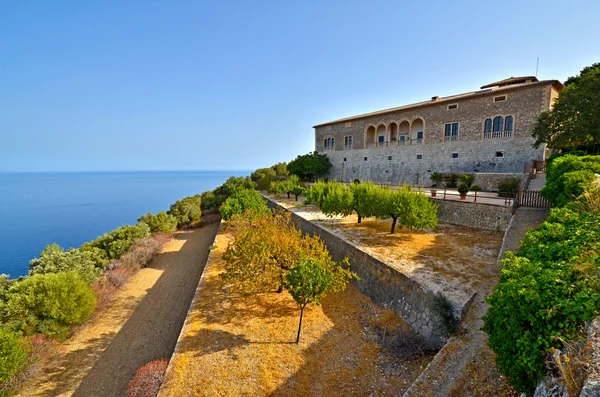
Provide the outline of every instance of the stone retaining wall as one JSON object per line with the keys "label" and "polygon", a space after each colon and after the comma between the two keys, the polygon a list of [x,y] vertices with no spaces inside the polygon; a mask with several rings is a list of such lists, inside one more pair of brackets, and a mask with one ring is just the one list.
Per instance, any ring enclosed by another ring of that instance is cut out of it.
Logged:
{"label": "stone retaining wall", "polygon": [[511,178],[515,178],[520,180],[522,187],[527,178],[527,174],[521,173],[474,173],[474,180],[473,185],[477,185],[481,187],[483,191],[498,191],[498,186],[499,182],[505,179]]}
{"label": "stone retaining wall", "polygon": [[438,214],[439,221],[452,224],[490,230],[506,231],[512,216],[512,208],[509,206],[499,206],[490,204],[443,200],[435,198],[431,198],[432,201],[439,205]]}
{"label": "stone retaining wall", "polygon": [[[423,337],[432,349],[441,349],[448,340],[448,335],[443,317],[449,313],[445,312],[441,305],[443,299],[416,281],[390,267],[383,262],[369,255],[347,241],[341,239],[319,225],[307,220],[292,212],[292,218],[295,225],[305,233],[319,236],[325,243],[334,260],[340,261],[348,257],[352,270],[358,274],[360,280],[352,282],[358,289],[381,307],[392,310],[407,322],[411,329]],[[462,317],[472,302],[472,298],[461,307],[452,306],[453,310],[451,314],[456,318]],[[275,202],[266,198],[269,208],[281,207]]]}

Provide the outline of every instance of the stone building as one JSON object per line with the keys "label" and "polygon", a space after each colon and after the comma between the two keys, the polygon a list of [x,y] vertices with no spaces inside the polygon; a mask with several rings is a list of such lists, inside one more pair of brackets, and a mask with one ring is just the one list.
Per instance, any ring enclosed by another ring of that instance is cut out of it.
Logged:
{"label": "stone building", "polygon": [[480,90],[441,98],[436,96],[427,101],[340,119],[314,126],[315,130],[315,151],[327,154],[333,166],[330,171],[330,178],[349,182],[355,179],[382,182],[429,185],[431,172],[475,173],[494,173],[515,174],[524,173],[525,166],[535,160],[544,160],[546,156],[545,146],[534,150],[531,129],[538,114],[549,109],[563,86],[557,79],[540,81],[534,76],[510,78],[482,86]]}

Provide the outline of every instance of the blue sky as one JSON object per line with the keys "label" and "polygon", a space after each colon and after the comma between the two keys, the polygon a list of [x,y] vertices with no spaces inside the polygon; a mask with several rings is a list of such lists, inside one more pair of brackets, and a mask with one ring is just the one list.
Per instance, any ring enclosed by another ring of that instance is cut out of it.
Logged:
{"label": "blue sky", "polygon": [[314,148],[313,125],[337,118],[423,100],[473,90],[486,83],[511,76],[535,74],[536,58],[540,57],[539,78],[564,80],[585,66],[600,61],[600,2],[595,1],[310,1],[164,1],[23,1],[0,1],[0,171],[171,170],[228,169],[251,169],[289,160]]}

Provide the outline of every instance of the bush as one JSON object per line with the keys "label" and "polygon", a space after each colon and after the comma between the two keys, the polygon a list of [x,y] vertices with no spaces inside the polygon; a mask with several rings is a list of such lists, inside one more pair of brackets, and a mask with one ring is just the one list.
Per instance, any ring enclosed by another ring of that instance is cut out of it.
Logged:
{"label": "bush", "polygon": [[137,221],[145,223],[149,226],[151,232],[154,233],[159,232],[168,234],[172,233],[176,230],[178,222],[175,217],[163,211],[156,214],[149,213],[146,215],[142,215]]}
{"label": "bush", "polygon": [[139,239],[150,236],[150,227],[144,223],[140,223],[134,226],[126,225],[107,233],[93,241],[83,244],[80,249],[86,251],[95,251],[92,249],[97,248],[104,252],[103,253],[104,257],[110,260],[118,259],[130,248],[133,243]]}
{"label": "bush", "polygon": [[306,190],[307,203],[314,203],[318,206],[321,207],[331,185],[329,182],[318,181],[313,184]]}
{"label": "bush", "polygon": [[66,336],[70,326],[78,325],[85,321],[94,310],[96,302],[96,297],[86,282],[82,280],[76,272],[65,272],[62,273],[36,274],[17,281],[11,286],[9,297],[6,307],[7,320],[14,323],[16,327],[27,335],[38,333],[43,333],[50,336]]}
{"label": "bush", "polygon": [[14,333],[0,327],[0,383],[5,383],[24,370],[28,362],[28,358],[30,347],[20,338],[18,334]]}
{"label": "bush", "polygon": [[548,160],[546,176],[547,182],[540,194],[556,206],[563,206],[579,197],[588,187],[592,186],[595,180],[595,173],[600,173],[600,156],[583,156],[578,153],[569,152],[571,153],[557,155]]}
{"label": "bush", "polygon": [[458,187],[458,192],[462,195],[467,194],[469,190],[469,188],[467,184],[465,183],[461,183]]}
{"label": "bush", "polygon": [[454,174],[451,174],[448,178],[448,180],[446,184],[447,187],[452,188],[456,188],[457,186],[458,179],[458,175]]}
{"label": "bush", "polygon": [[250,177],[252,181],[256,182],[258,190],[267,190],[273,180],[277,175],[276,171],[272,168],[260,168],[253,172]]}
{"label": "bush", "polygon": [[501,279],[487,300],[491,307],[484,318],[484,329],[489,335],[489,344],[496,354],[498,370],[506,376],[515,389],[530,393],[545,374],[545,359],[551,348],[561,348],[562,342],[580,338],[584,332],[584,324],[600,313],[600,214],[576,211],[566,208],[554,208],[544,223],[534,230],[528,231],[521,243],[521,249],[517,256],[508,251],[502,261]]}
{"label": "bush", "polygon": [[230,177],[224,184],[216,188],[213,192],[215,198],[215,202],[217,207],[221,206],[227,198],[235,193],[236,191],[246,189],[255,189],[257,184],[248,177]]}
{"label": "bush", "polygon": [[438,185],[442,180],[442,174],[438,172],[433,172],[430,176],[431,181],[433,182],[432,187],[437,187]]}
{"label": "bush", "polygon": [[499,182],[498,187],[498,192],[501,197],[514,197],[518,193],[520,186],[520,180],[516,178],[507,178]]}
{"label": "bush", "polygon": [[161,243],[152,237],[148,237],[137,241],[137,242],[132,245],[131,250],[121,256],[120,262],[121,266],[132,269],[137,269],[147,267],[155,256],[159,253],[162,245]]}
{"label": "bush", "polygon": [[99,268],[104,262],[98,263],[93,250],[88,251],[76,249],[65,250],[56,244],[46,246],[40,255],[41,256],[30,261],[30,268],[29,275],[55,273],[74,271],[87,283],[92,284],[97,280],[102,270]]}
{"label": "bush", "polygon": [[202,196],[198,195],[187,197],[181,200],[178,200],[173,204],[170,207],[168,214],[176,218],[178,226],[182,226],[201,219],[202,210],[201,205],[201,197]]}
{"label": "bush", "polygon": [[158,360],[152,361],[138,369],[135,375],[130,382],[127,389],[127,397],[153,397],[157,396],[165,377],[165,373],[168,366],[168,359],[160,359]]}
{"label": "bush", "polygon": [[474,176],[469,174],[464,174],[459,177],[460,182],[465,184],[470,188],[474,180]]}
{"label": "bush", "polygon": [[482,189],[480,186],[476,185],[472,185],[470,188],[471,192],[472,191],[478,192],[483,190]]}
{"label": "bush", "polygon": [[289,172],[287,168],[287,163],[283,162],[279,162],[281,163],[277,163],[271,167],[276,173],[277,176],[285,176],[289,175]]}
{"label": "bush", "polygon": [[244,189],[236,192],[228,198],[221,207],[221,214],[225,220],[229,220],[234,214],[241,214],[247,211],[252,211],[255,213],[269,213],[270,211],[265,200],[258,191],[249,189]]}

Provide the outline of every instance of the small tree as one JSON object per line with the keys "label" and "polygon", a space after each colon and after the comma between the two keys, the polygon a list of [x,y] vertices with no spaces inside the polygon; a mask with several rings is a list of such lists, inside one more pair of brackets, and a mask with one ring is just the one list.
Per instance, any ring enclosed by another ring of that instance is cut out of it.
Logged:
{"label": "small tree", "polygon": [[332,285],[333,281],[333,274],[318,263],[312,259],[304,258],[296,265],[292,267],[285,277],[286,280],[284,286],[299,306],[301,310],[296,342],[299,343],[303,317],[305,307],[310,303],[314,303],[320,307],[320,299]]}
{"label": "small tree", "polygon": [[376,200],[378,203],[376,215],[379,219],[392,218],[391,232],[389,233],[393,234],[397,225],[401,227],[424,229],[425,228],[435,228],[438,222],[437,213],[438,206],[430,201],[424,194],[414,191],[408,186],[402,186],[395,190],[380,188],[376,195]]}
{"label": "small tree", "polygon": [[294,194],[295,198],[295,201],[298,201],[298,197],[305,192],[305,188],[296,175],[292,175],[292,176],[285,180],[278,182],[273,182],[269,190],[271,193],[281,194],[285,193],[290,199],[290,194]]}
{"label": "small tree", "polygon": [[325,199],[328,194],[329,189],[333,184],[330,182],[324,182],[319,180],[310,186],[306,193],[307,197],[307,201],[314,203],[321,208]]}
{"label": "small tree", "polygon": [[291,173],[303,179],[308,179],[312,181],[316,176],[326,174],[331,166],[332,166],[327,156],[323,154],[319,154],[318,152],[312,152],[305,155],[299,155],[287,165],[287,170]]}
{"label": "small tree", "polygon": [[459,178],[460,182],[465,184],[470,188],[474,180],[474,176],[469,174],[462,174]]}
{"label": "small tree", "polygon": [[374,216],[377,212],[377,207],[378,203],[377,200],[379,195],[378,192],[379,187],[371,182],[365,182],[358,184],[353,184],[349,187],[352,193],[352,208],[357,214],[358,219],[357,223],[361,223],[362,218]]}
{"label": "small tree", "polygon": [[433,182],[432,187],[437,187],[438,185],[442,180],[442,174],[438,172],[433,172],[430,177],[431,181]]}

